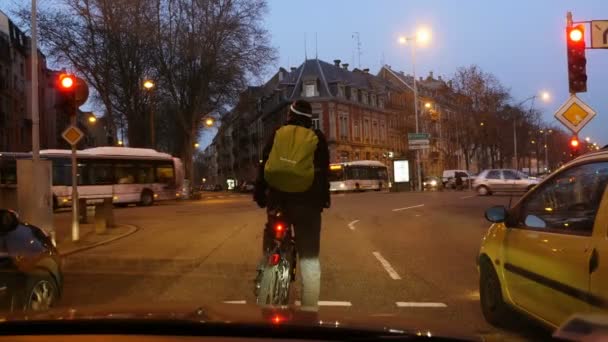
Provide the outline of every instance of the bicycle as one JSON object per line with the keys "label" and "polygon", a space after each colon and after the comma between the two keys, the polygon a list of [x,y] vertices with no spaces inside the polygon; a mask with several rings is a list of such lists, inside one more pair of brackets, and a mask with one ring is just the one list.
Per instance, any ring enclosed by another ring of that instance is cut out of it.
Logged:
{"label": "bicycle", "polygon": [[297,255],[292,226],[282,210],[278,208],[268,209],[268,220],[264,233],[264,248],[263,261],[255,283],[256,304],[261,305],[285,306],[289,304],[290,298],[291,283],[295,280]]}

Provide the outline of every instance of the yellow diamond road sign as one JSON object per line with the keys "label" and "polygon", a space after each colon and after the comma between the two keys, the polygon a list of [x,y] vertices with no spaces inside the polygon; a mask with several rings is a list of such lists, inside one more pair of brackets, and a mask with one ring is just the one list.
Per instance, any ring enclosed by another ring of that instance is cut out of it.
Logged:
{"label": "yellow diamond road sign", "polygon": [[84,133],[79,129],[75,126],[70,126],[62,133],[62,137],[71,145],[75,145],[84,137]]}
{"label": "yellow diamond road sign", "polygon": [[563,124],[575,134],[576,134],[596,115],[595,111],[581,100],[575,95],[571,95],[569,99],[556,111],[555,118]]}

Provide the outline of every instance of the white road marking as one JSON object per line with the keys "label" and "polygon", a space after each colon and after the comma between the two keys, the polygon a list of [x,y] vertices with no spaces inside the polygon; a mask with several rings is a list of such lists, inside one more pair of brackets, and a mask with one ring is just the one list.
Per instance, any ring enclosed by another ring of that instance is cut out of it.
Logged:
{"label": "white road marking", "polygon": [[419,204],[421,205],[417,205],[408,207],[393,209],[392,211],[394,212],[410,209],[421,207],[425,206],[423,205],[425,204]]}
{"label": "white road marking", "polygon": [[222,303],[227,304],[245,304],[247,303],[246,300],[234,300],[232,301],[225,301]]}
{"label": "white road marking", "polygon": [[470,195],[468,196],[460,197],[460,199],[466,199],[471,198],[476,196],[474,195]]}
{"label": "white road marking", "polygon": [[438,302],[396,302],[397,307],[405,307],[426,308],[444,308],[448,306],[444,303]]}
{"label": "white road marking", "polygon": [[355,226],[354,226],[358,221],[359,223],[359,220],[355,220],[349,223],[348,224],[349,229],[354,230],[355,230]]}
{"label": "white road marking", "polygon": [[391,265],[379,252],[376,251],[372,253],[378,260],[387,272],[392,279],[396,280],[400,280],[401,278],[397,272],[395,271]]}
{"label": "white road marking", "polygon": [[[321,306],[331,306],[344,307],[348,307],[352,306],[351,302],[347,301],[318,301],[318,305]],[[295,301],[295,305],[297,306],[301,306],[301,301]]]}

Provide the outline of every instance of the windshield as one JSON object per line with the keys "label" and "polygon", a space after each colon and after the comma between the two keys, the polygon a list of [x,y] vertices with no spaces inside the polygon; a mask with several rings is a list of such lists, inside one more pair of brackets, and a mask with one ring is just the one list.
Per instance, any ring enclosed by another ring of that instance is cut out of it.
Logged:
{"label": "windshield", "polygon": [[[533,323],[512,327],[507,322],[511,312],[556,328],[576,314],[606,312],[606,247],[606,223],[605,164],[556,176],[576,160],[585,165],[605,157],[608,121],[608,64],[608,7],[605,0],[557,1],[422,1],[140,0],[0,0],[0,208],[18,212],[22,230],[10,227],[12,215],[0,229],[0,270],[11,276],[0,278],[0,312],[14,312],[82,312],[124,313],[205,308],[223,322],[269,321],[260,314],[262,307],[285,307],[314,313],[315,321],[345,321],[441,334],[457,332],[484,338],[542,340],[551,336]],[[522,213],[525,195],[535,199],[528,223]],[[554,207],[537,191],[569,200]],[[565,230],[564,224],[586,228]]]}

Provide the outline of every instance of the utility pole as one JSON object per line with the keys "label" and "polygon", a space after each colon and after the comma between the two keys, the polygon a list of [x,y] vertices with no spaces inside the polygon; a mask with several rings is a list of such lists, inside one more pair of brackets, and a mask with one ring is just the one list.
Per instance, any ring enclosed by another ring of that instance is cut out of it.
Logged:
{"label": "utility pole", "polygon": [[[39,135],[39,110],[38,87],[38,66],[37,43],[37,4],[36,0],[32,0],[31,5],[31,41],[30,45],[31,49],[31,101],[32,127],[32,147],[33,169],[37,170],[39,166],[39,152],[40,148]],[[38,192],[37,186],[34,186],[34,191]],[[35,179],[33,183],[38,184],[38,183]]]}
{"label": "utility pole", "polygon": [[[413,79],[414,97],[415,124],[416,133],[419,133],[419,124],[418,101],[418,90],[416,78],[416,63],[415,44],[415,40],[413,40],[411,51],[412,53]],[[418,191],[422,191],[421,163],[420,158],[420,151],[418,148],[416,151],[416,158],[417,180],[417,187]]]}

